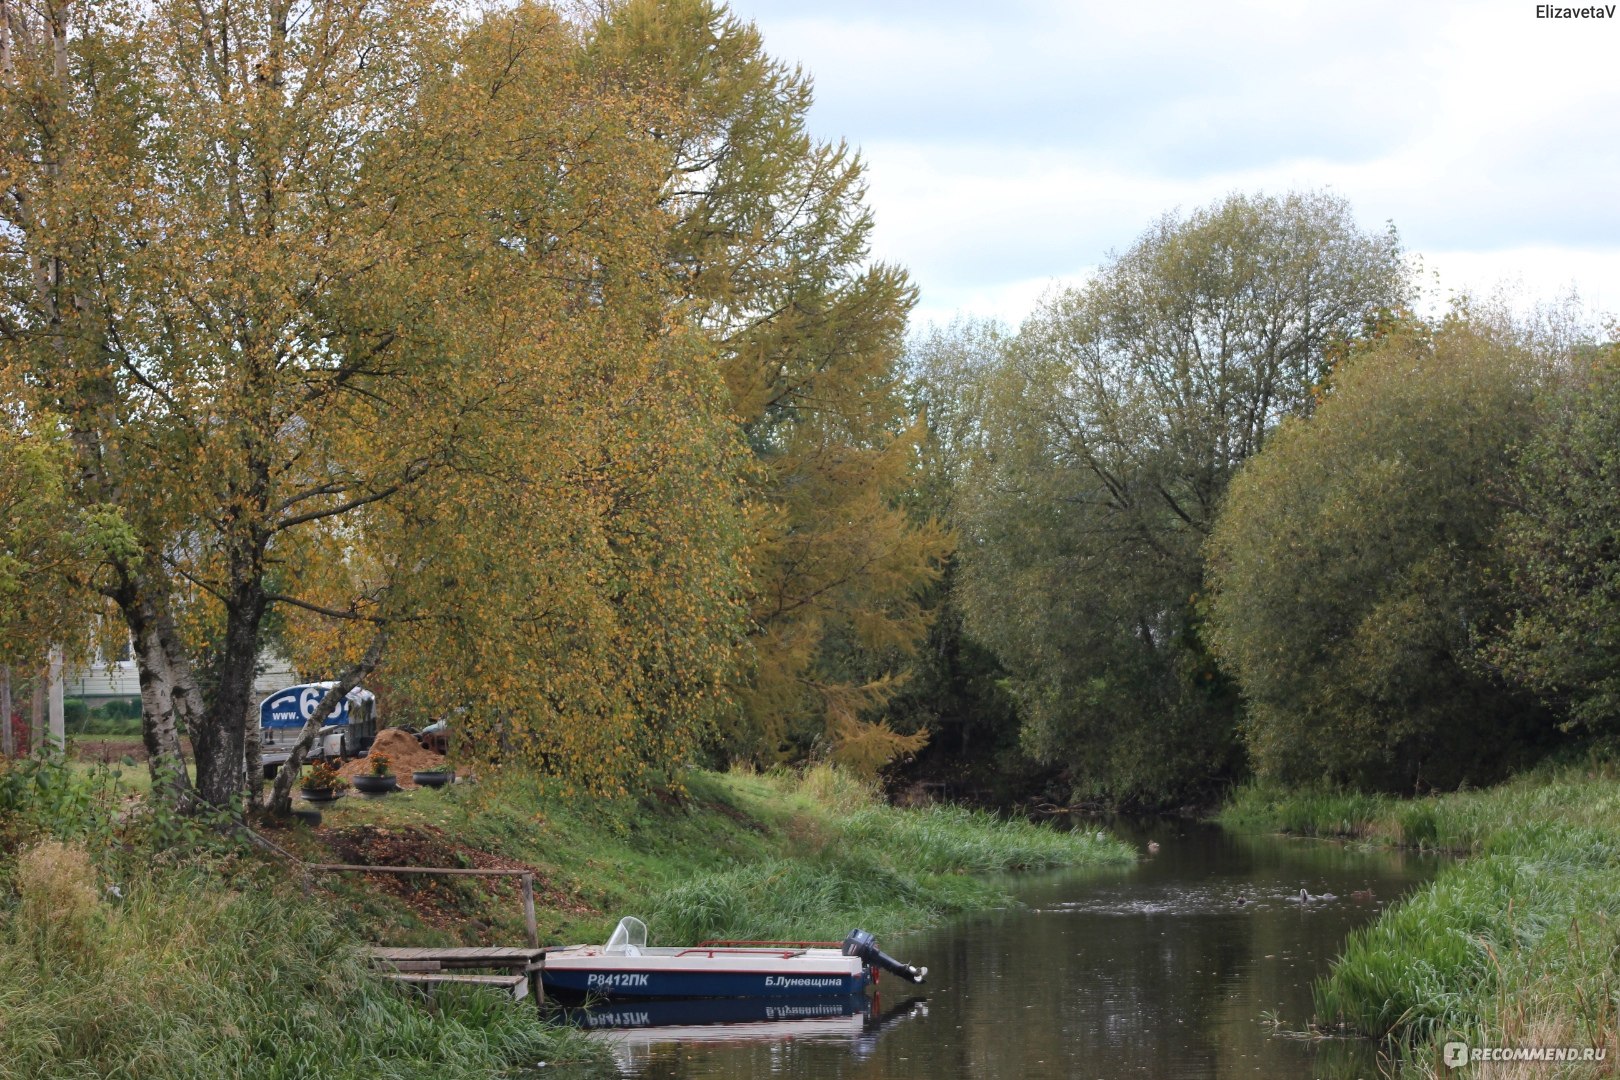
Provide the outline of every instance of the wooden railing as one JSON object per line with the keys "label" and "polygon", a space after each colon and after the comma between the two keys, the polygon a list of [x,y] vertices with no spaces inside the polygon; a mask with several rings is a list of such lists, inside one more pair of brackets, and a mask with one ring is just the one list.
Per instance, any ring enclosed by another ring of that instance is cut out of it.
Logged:
{"label": "wooden railing", "polygon": [[306,863],[304,867],[309,871],[467,876],[518,877],[520,882],[527,940],[530,948],[539,948],[539,943],[534,894],[534,872],[527,870],[504,869],[448,868]]}

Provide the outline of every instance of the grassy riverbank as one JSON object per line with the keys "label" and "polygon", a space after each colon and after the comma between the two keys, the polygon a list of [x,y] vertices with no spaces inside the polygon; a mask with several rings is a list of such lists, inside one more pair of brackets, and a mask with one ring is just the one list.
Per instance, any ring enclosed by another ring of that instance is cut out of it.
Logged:
{"label": "grassy riverbank", "polygon": [[[975,874],[1065,866],[1128,865],[1135,857],[1130,847],[1086,832],[1071,833],[946,806],[899,810],[882,804],[872,789],[832,769],[814,769],[801,776],[695,772],[684,775],[681,790],[613,803],[587,803],[555,798],[516,782],[470,785],[374,800],[347,799],[328,814],[321,830],[295,830],[284,839],[310,860],[385,862],[397,848],[437,865],[522,865],[538,872],[542,937],[559,941],[600,940],[623,913],[646,918],[654,942],[723,937],[841,938],[856,924],[881,935],[923,926],[954,913],[1004,904],[1004,892]],[[403,940],[458,940],[495,933],[517,940],[522,931],[511,895],[468,885],[449,888],[406,880],[381,886],[408,904],[363,904],[374,927]],[[326,884],[359,905],[353,878]]]}
{"label": "grassy riverbank", "polygon": [[[1620,787],[1612,761],[1537,772],[1496,788],[1411,800],[1323,791],[1284,792],[1253,787],[1242,790],[1220,818],[1230,828],[1263,828],[1452,852],[1466,857],[1347,941],[1344,955],[1315,990],[1319,1021],[1374,1035],[1392,1035],[1412,1044],[1406,1067],[1417,1076],[1441,1072],[1439,1045],[1453,1039],[1475,1046],[1606,1047],[1610,1071],[1620,1050]],[[1545,1064],[1523,1075],[1566,1075]],[[1592,1065],[1578,1065],[1567,1076],[1593,1076]],[[1493,1066],[1492,1076],[1517,1075],[1510,1066]]]}
{"label": "grassy riverbank", "polygon": [[[0,776],[0,1015],[0,1077],[489,1077],[510,1068],[591,1055],[577,1038],[540,1023],[530,1002],[514,1005],[480,993],[444,994],[430,1010],[367,972],[359,947],[366,942],[520,944],[523,925],[513,886],[481,880],[317,875],[308,891],[288,864],[178,819],[142,812],[107,770],[78,769],[45,785]],[[856,924],[886,935],[956,912],[1002,903],[1003,895],[975,873],[1051,866],[1128,864],[1135,855],[1123,844],[947,808],[894,811],[842,774],[818,769],[802,777],[688,774],[681,790],[606,805],[554,798],[515,782],[491,782],[338,803],[319,827],[271,830],[265,835],[303,860],[529,868],[538,874],[541,935],[545,941],[599,940],[621,913],[647,917],[656,941],[715,936],[840,937]]]}
{"label": "grassy riverbank", "polygon": [[580,1036],[540,1024],[534,1010],[476,991],[443,994],[429,1010],[368,972],[354,940],[327,906],[312,901],[274,868],[217,855],[150,867],[116,866],[114,883],[105,860],[90,861],[85,848],[45,842],[6,865],[0,916],[0,1079],[169,1077],[175,1079],[361,1077],[487,1079],[512,1066],[591,1057],[595,1052]]}

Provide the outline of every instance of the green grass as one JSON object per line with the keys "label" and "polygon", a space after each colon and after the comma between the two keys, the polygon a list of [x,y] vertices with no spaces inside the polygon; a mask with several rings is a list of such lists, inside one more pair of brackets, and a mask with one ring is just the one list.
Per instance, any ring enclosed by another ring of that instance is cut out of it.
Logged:
{"label": "green grass", "polygon": [[[93,865],[84,847],[47,841],[6,865],[0,903],[0,1079],[165,1077],[171,1079],[356,1077],[488,1078],[511,1067],[591,1056],[579,1037],[541,1022],[532,1003],[513,1003],[488,992],[441,993],[432,1009],[367,970],[356,941],[328,911],[270,868],[231,858],[198,858],[166,865],[152,849]],[[121,899],[106,892],[116,882]]]}
{"label": "green grass", "polygon": [[1453,1039],[1492,1046],[1530,1045],[1607,1047],[1612,1064],[1620,1044],[1620,791],[1613,763],[1598,758],[1583,765],[1540,770],[1497,788],[1409,800],[1323,791],[1282,792],[1253,786],[1240,792],[1220,817],[1231,828],[1266,827],[1309,835],[1332,835],[1462,854],[1466,858],[1442,871],[1431,883],[1349,938],[1343,955],[1315,990],[1318,1021],[1374,1035],[1394,1035],[1412,1047],[1405,1068],[1421,1076],[1438,1068],[1437,1044]]}
{"label": "green grass", "polygon": [[[683,776],[683,796],[589,803],[556,798],[514,779],[394,796],[379,801],[345,800],[326,815],[327,828],[364,825],[395,832],[433,828],[465,845],[533,865],[541,874],[540,924],[546,941],[603,940],[621,914],[646,918],[654,941],[680,942],[710,938],[840,938],[857,924],[880,935],[918,928],[951,914],[1010,903],[1004,889],[976,875],[1022,869],[1128,865],[1136,854],[1120,842],[946,806],[902,810],[883,805],[871,789],[834,769],[811,769],[803,775],[691,772]],[[402,943],[455,937],[461,929],[425,926],[397,907],[380,909],[372,900],[367,916]],[[485,936],[520,934],[516,903],[510,897],[483,905],[468,900],[473,928]],[[362,883],[349,881],[330,884],[356,905],[367,904]]]}
{"label": "green grass", "polygon": [[847,789],[831,791],[838,775],[812,771],[804,779],[721,777],[731,796],[760,815],[786,810],[797,826],[779,855],[733,869],[717,870],[669,887],[651,898],[650,923],[671,941],[734,938],[840,939],[856,924],[879,935],[914,928],[953,913],[995,906],[1008,902],[998,887],[974,875],[1049,867],[1127,865],[1136,857],[1128,846],[1087,833],[1072,833],[950,806],[900,810],[877,803],[870,794]]}

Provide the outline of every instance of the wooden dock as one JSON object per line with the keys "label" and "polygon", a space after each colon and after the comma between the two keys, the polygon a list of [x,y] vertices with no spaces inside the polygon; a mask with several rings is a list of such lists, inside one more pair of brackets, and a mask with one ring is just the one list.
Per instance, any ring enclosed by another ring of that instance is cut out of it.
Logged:
{"label": "wooden dock", "polygon": [[[303,864],[307,871],[335,873],[505,877],[518,878],[528,947],[373,947],[368,952],[373,965],[382,969],[389,979],[430,990],[441,985],[474,985],[500,989],[518,1001],[533,988],[537,1002],[541,997],[538,974],[545,953],[558,946],[539,946],[534,897],[534,871],[527,869],[399,866],[356,864]],[[501,972],[497,974],[468,974],[482,970]]]}
{"label": "wooden dock", "polygon": [[[373,947],[368,951],[373,964],[385,970],[389,979],[430,989],[442,985],[474,985],[500,989],[517,1001],[527,995],[550,947]],[[467,974],[477,970],[503,972],[499,974]]]}

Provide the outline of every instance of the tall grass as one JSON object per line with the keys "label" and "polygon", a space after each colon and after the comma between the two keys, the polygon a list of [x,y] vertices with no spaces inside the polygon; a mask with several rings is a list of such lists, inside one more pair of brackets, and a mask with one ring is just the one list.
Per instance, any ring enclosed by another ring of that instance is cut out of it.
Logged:
{"label": "tall grass", "polygon": [[924,923],[963,905],[945,900],[916,879],[871,860],[822,856],[809,860],[775,860],[706,875],[664,891],[650,902],[649,925],[659,941],[685,944],[707,939],[839,940],[856,925],[884,934]]}
{"label": "tall grass", "polygon": [[368,971],[353,939],[340,933],[328,913],[283,881],[225,877],[218,866],[195,864],[122,879],[111,894],[82,849],[48,842],[22,854],[0,906],[0,1078],[246,1078],[383,1077],[486,1078],[509,1066],[582,1055],[577,1038],[541,1023],[531,1002],[518,1004],[484,991],[442,993],[431,1010]]}
{"label": "tall grass", "polygon": [[[469,785],[374,803],[351,802],[328,815],[330,821],[373,822],[395,833],[423,825],[450,830],[457,841],[535,866],[542,886],[541,931],[554,941],[601,941],[621,914],[646,917],[656,942],[682,942],[712,937],[841,938],[853,925],[886,934],[927,925],[951,913],[1006,904],[1005,886],[974,875],[1045,867],[1130,865],[1136,854],[1120,842],[947,806],[914,809],[888,808],[873,787],[836,768],[818,767],[799,772],[690,772],[682,777],[683,796],[631,798],[618,804],[569,802],[517,783]],[[479,941],[522,934],[513,903],[477,911]],[[413,944],[423,928],[411,926],[404,912],[367,909],[368,919],[392,921],[379,940]],[[352,891],[360,886],[342,881],[326,887]]]}
{"label": "tall grass", "polygon": [[1001,819],[988,813],[945,804],[920,809],[862,808],[838,817],[834,826],[845,843],[863,845],[888,854],[910,869],[931,873],[986,873],[1076,865],[1127,865],[1135,858],[1128,848],[1110,838],[1101,838],[1088,831],[1068,832],[1018,819]]}
{"label": "tall grass", "polygon": [[1410,800],[1309,791],[1294,794],[1252,787],[1241,792],[1221,818],[1226,825],[1262,826],[1315,835],[1340,835],[1466,854],[1415,895],[1389,908],[1377,922],[1350,935],[1341,958],[1314,990],[1319,1021],[1374,1035],[1394,1035],[1412,1045],[1407,1071],[1425,1076],[1438,1067],[1437,1043],[1457,1039],[1474,1045],[1607,1047],[1611,1064],[1620,1051],[1620,796],[1612,764],[1596,760],[1583,765],[1541,770],[1498,788]]}
{"label": "tall grass", "polygon": [[699,875],[655,894],[648,908],[652,930],[663,941],[687,941],[722,938],[839,939],[856,925],[880,934],[923,926],[949,914],[1008,902],[1000,887],[972,875],[1038,868],[1129,865],[1136,857],[1128,846],[1098,833],[1072,832],[947,805],[907,809],[882,806],[873,790],[839,770],[823,767],[805,773],[722,778],[727,790],[740,806],[764,816],[790,807],[795,820],[780,856]]}

